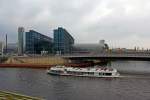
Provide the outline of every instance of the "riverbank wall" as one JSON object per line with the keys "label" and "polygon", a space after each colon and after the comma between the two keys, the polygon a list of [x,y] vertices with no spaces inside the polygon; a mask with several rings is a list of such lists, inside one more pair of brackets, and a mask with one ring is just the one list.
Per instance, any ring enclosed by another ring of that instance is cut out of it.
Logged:
{"label": "riverbank wall", "polygon": [[47,69],[51,67],[52,66],[58,65],[62,65],[74,67],[85,67],[92,66],[92,63],[88,62],[77,63],[71,62],[70,63],[69,59],[65,59],[59,56],[47,56],[45,57],[42,56],[38,57],[9,57],[7,60],[0,64],[0,68],[42,68]]}
{"label": "riverbank wall", "polygon": [[62,65],[67,64],[67,60],[57,56],[58,57],[54,56],[44,57],[40,56],[42,57],[9,57],[5,62],[4,60],[1,64],[0,62],[0,68],[48,68],[55,65]]}

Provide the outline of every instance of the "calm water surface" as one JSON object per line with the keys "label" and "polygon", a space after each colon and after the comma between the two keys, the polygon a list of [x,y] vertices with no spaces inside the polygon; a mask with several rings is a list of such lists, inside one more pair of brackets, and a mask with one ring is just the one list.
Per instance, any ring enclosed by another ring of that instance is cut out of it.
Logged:
{"label": "calm water surface", "polygon": [[45,70],[43,69],[30,69],[8,68],[1,68],[0,71],[0,90],[4,90],[9,91],[20,93],[27,95],[39,97],[43,98],[47,100],[150,100],[150,62],[138,61],[117,61],[111,63],[111,66],[118,69],[121,74],[122,75],[127,77],[121,78],[95,78],[77,77],[73,77],[53,76],[47,75]]}

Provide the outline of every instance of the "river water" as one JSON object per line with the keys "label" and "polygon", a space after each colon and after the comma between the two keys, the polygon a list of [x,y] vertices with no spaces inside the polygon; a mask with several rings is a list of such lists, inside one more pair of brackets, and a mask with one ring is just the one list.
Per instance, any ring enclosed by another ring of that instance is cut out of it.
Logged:
{"label": "river water", "polygon": [[126,77],[118,78],[98,78],[76,77],[55,76],[51,76],[47,74],[46,75],[46,70],[42,69],[38,69],[12,68],[0,68],[0,90],[8,91],[13,92],[20,93],[26,95],[44,98],[44,99],[49,100],[150,100],[150,62],[142,61],[113,61],[110,66],[118,69],[121,75]]}

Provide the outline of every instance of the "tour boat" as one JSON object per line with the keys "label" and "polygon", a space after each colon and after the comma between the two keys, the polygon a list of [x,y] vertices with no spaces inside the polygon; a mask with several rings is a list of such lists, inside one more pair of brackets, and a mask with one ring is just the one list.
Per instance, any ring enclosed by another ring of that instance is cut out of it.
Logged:
{"label": "tour boat", "polygon": [[120,75],[116,69],[107,67],[101,67],[97,66],[84,68],[73,67],[59,66],[54,66],[47,70],[47,73],[52,75],[67,76],[78,76],[93,77],[119,77],[119,75]]}

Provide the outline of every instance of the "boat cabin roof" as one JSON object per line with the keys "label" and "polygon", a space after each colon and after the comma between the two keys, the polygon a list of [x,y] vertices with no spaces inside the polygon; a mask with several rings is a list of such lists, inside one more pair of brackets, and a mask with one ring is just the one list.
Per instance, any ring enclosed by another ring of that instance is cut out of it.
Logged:
{"label": "boat cabin roof", "polygon": [[65,71],[63,70],[70,71],[83,72],[117,72],[117,70],[113,68],[99,67],[96,68],[92,67],[82,68],[72,67],[58,66],[54,66],[56,67],[51,67],[51,70],[58,70]]}

